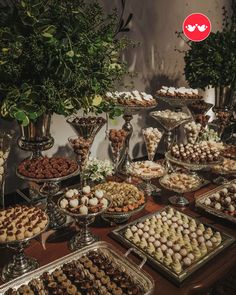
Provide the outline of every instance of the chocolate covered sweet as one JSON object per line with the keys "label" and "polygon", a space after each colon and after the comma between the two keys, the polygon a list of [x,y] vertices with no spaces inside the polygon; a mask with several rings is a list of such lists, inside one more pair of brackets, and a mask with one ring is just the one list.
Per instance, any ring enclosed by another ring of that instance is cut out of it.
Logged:
{"label": "chocolate covered sweet", "polygon": [[59,268],[55,269],[52,273],[44,272],[39,278],[31,280],[28,285],[24,284],[16,289],[10,289],[3,295],[24,294],[29,294],[36,295],[40,294],[49,295],[56,295],[60,294],[65,295],[71,294],[72,295],[93,295],[106,294],[121,295],[125,294],[132,295],[144,295],[146,292],[138,281],[135,281],[125,269],[118,264],[114,258],[110,256],[108,252],[99,250],[95,251],[91,251],[77,260],[72,261],[63,265]]}
{"label": "chocolate covered sweet", "polygon": [[78,163],[81,167],[84,167],[85,164],[89,154],[89,150],[92,142],[92,139],[91,138],[85,139],[85,138],[78,136],[80,137],[73,138],[69,138],[69,141],[76,155],[76,159]]}
{"label": "chocolate covered sweet", "polygon": [[191,163],[198,164],[196,163],[204,164],[213,163],[217,161],[219,161],[220,152],[219,151],[216,147],[212,146],[211,143],[207,142],[202,142],[198,143],[192,144],[189,143],[185,145],[181,144],[179,145],[174,145],[171,149],[171,155],[172,157],[187,163]]}
{"label": "chocolate covered sweet", "polygon": [[236,217],[236,183],[234,182],[233,182],[227,185],[224,185],[224,187],[215,192],[200,200],[200,203],[207,207],[211,208],[215,211],[221,212],[227,215],[234,217]]}
{"label": "chocolate covered sweet", "polygon": [[117,130],[118,129],[110,129],[109,134],[109,140],[111,144],[112,153],[114,158],[114,159],[118,159],[120,155],[120,152],[124,146],[125,140],[127,136],[127,132],[125,130],[121,129]]}
{"label": "chocolate covered sweet", "polygon": [[22,175],[30,178],[43,179],[48,179],[59,178],[74,173],[78,168],[78,167],[77,163],[73,160],[68,159],[61,157],[54,157],[50,158],[46,157],[38,157],[40,158],[28,159],[27,159],[20,163],[18,167],[18,173]]}

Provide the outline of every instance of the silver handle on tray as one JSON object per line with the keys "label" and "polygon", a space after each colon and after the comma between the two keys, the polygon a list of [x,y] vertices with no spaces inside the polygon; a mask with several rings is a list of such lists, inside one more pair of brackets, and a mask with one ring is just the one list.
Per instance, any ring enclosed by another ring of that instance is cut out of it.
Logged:
{"label": "silver handle on tray", "polygon": [[142,261],[138,266],[139,269],[143,269],[142,268],[146,262],[147,261],[147,257],[141,253],[141,252],[134,248],[130,248],[125,254],[125,257],[129,257],[127,256],[132,252],[133,252],[141,258],[142,258]]}

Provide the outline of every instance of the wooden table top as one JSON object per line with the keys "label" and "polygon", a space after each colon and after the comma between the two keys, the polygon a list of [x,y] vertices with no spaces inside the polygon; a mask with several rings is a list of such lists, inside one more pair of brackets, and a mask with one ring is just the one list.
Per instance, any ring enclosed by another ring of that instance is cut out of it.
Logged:
{"label": "wooden table top", "polygon": [[[172,295],[207,294],[207,291],[218,281],[229,275],[231,273],[236,269],[236,243],[235,243],[214,258],[196,272],[193,276],[189,278],[180,286],[176,286],[157,271],[152,268],[147,262],[143,269],[151,275],[155,282],[155,295]],[[70,253],[67,247],[67,242],[73,234],[73,230],[68,229],[61,231],[49,237],[46,244],[46,249],[43,249],[42,244],[34,239],[26,250],[26,254],[35,258],[39,261],[40,266],[44,265]],[[194,207],[194,198],[216,186],[210,185],[207,187],[203,188],[196,192],[187,194],[186,196],[189,200],[191,202],[189,207],[183,209],[183,212],[194,216],[203,222],[206,222],[213,225],[219,229],[236,237],[236,229],[235,225],[221,220],[215,217],[210,216],[204,213],[196,211]],[[92,232],[99,236],[100,239],[112,244],[123,253],[125,253],[127,249],[123,246],[111,238],[109,234],[115,227],[110,227],[101,220],[97,220],[91,227]],[[148,202],[145,209],[133,217],[130,221],[145,215],[156,211],[168,203],[168,198],[171,194],[163,191],[161,197],[148,197]],[[12,254],[10,250],[6,249],[1,249],[0,262],[0,269],[8,262]],[[130,254],[130,259],[138,263],[138,258]]]}

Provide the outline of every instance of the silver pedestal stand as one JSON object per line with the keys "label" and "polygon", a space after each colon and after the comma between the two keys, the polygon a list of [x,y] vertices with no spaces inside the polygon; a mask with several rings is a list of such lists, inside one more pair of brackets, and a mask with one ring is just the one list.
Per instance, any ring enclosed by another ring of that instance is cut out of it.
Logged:
{"label": "silver pedestal stand", "polygon": [[32,181],[38,183],[43,183],[42,187],[40,189],[40,195],[46,198],[46,210],[45,210],[49,217],[49,228],[52,229],[57,229],[63,226],[66,222],[66,216],[60,211],[56,205],[53,200],[53,196],[54,196],[59,193],[60,189],[60,182],[64,180],[68,179],[79,174],[79,169],[76,170],[76,171],[68,175],[62,177],[49,179],[44,179],[30,178],[23,175],[16,171],[17,176],[22,179],[28,181]]}
{"label": "silver pedestal stand", "polygon": [[24,250],[27,248],[30,243],[30,241],[43,233],[47,229],[48,225],[47,225],[41,232],[31,237],[27,238],[23,240],[8,242],[0,243],[0,245],[6,246],[6,247],[14,250],[15,254],[13,257],[12,261],[11,261],[6,265],[3,268],[1,276],[2,281],[5,282],[9,281],[22,275],[37,268],[38,268],[39,265],[36,259],[29,257],[25,256]]}
{"label": "silver pedestal stand", "polygon": [[[171,152],[167,152],[165,155],[166,159],[170,162],[176,165],[181,166],[191,171],[199,171],[205,169],[209,169],[214,166],[223,162],[223,158],[220,157],[218,161],[213,162],[209,163],[190,163],[184,162],[178,159],[173,158],[170,153]],[[179,196],[174,196],[169,198],[170,203],[177,206],[185,206],[189,204],[189,201],[184,197],[183,196],[183,192],[178,192],[180,191],[175,190],[175,192],[179,193]],[[161,184],[162,186],[164,185],[162,184]]]}
{"label": "silver pedestal stand", "polygon": [[58,204],[58,209],[62,211],[65,214],[73,218],[80,229],[78,233],[68,242],[68,246],[71,251],[74,251],[80,249],[93,243],[99,240],[99,237],[96,236],[92,234],[89,230],[89,225],[93,223],[94,222],[96,217],[102,214],[110,207],[111,203],[111,201],[109,201],[109,203],[107,207],[99,211],[100,212],[85,214],[79,214],[73,213],[67,210],[60,207],[60,204],[61,200],[65,197],[61,197],[58,201],[57,206]]}

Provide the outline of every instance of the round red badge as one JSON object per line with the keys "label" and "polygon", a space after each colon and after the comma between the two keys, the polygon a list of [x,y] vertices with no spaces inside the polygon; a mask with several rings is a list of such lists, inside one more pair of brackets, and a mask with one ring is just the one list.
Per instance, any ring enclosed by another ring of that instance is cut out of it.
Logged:
{"label": "round red badge", "polygon": [[211,23],[208,17],[203,14],[199,13],[193,13],[186,17],[186,18],[183,23],[183,32],[186,37],[192,41],[197,42],[202,41],[208,37],[211,31]]}

